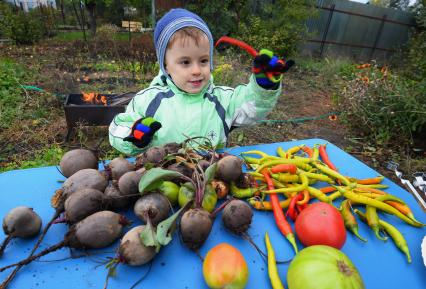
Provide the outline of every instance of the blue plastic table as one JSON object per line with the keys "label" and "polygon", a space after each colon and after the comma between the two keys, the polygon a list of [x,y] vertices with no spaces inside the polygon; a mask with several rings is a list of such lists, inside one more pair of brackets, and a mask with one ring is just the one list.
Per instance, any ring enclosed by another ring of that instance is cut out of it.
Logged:
{"label": "blue plastic table", "polygon": [[[378,240],[364,223],[360,222],[360,234],[369,240],[366,244],[348,232],[347,240],[342,250],[353,262],[359,270],[367,288],[377,289],[381,288],[392,289],[419,289],[426,288],[426,269],[421,258],[420,245],[426,230],[412,227],[392,216],[381,214],[381,218],[395,225],[404,235],[407,240],[412,256],[412,264],[407,263],[405,256],[399,251],[391,240],[385,242]],[[114,255],[118,242],[108,248],[89,252],[90,256],[70,259],[70,249],[63,249],[48,255],[22,268],[11,284],[9,288],[59,288],[63,289],[80,288],[103,288],[107,272],[104,265],[98,262]],[[33,207],[46,224],[53,215],[54,211],[50,206],[50,198],[56,189],[61,187],[60,181],[65,179],[54,166],[41,168],[12,171],[0,174],[0,216],[3,217],[11,208],[22,205]],[[155,257],[149,275],[135,288],[153,288],[157,289],[170,288],[188,289],[193,288],[206,288],[202,274],[202,264],[198,256],[183,246],[176,234],[174,240]],[[229,243],[240,249],[248,264],[250,274],[248,288],[270,288],[266,265],[251,245],[246,241],[227,232],[219,218],[217,218],[211,234],[199,252],[204,256],[213,246],[223,242]],[[290,245],[277,229],[272,214],[268,212],[256,212],[249,233],[257,244],[266,251],[264,244],[264,233],[268,231],[278,259],[285,260],[293,257],[293,250]],[[377,172],[332,144],[328,144],[327,148],[332,160],[344,175],[362,178],[377,176]],[[149,268],[148,264],[137,268],[119,264],[116,277],[110,279],[108,288],[130,288]],[[15,240],[10,243],[0,261],[0,267],[13,263],[27,256],[37,239]],[[284,149],[301,144],[311,145],[328,142],[320,138],[300,141],[257,145],[230,149],[231,153],[236,155],[247,150],[258,149],[270,154],[275,154],[276,148],[281,145]],[[422,222],[426,222],[426,216],[414,199],[409,193],[386,178],[383,183],[389,186],[387,191],[405,200],[412,209],[415,216]],[[59,242],[67,231],[67,226],[63,224],[55,224],[49,231],[42,244],[44,248]],[[279,273],[285,285],[288,264],[279,265]],[[11,270],[0,273],[0,279],[4,280]],[[140,224],[131,211],[128,216],[135,221],[134,225]],[[0,240],[4,238],[4,232],[0,232]],[[80,251],[75,251],[73,255],[79,255]],[[299,249],[303,246],[298,242]]]}

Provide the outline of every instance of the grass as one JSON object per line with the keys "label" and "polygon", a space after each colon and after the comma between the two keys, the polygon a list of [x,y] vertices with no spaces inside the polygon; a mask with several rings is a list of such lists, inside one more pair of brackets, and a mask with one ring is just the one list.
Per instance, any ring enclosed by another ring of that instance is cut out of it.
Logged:
{"label": "grass", "polygon": [[57,165],[59,164],[61,158],[65,152],[63,148],[56,144],[42,149],[38,151],[34,152],[34,158],[30,160],[22,160],[17,157],[8,162],[6,166],[0,168],[0,173],[11,170],[20,169]]}
{"label": "grass", "polygon": [[4,128],[8,127],[22,115],[24,104],[24,91],[21,86],[28,77],[29,73],[20,65],[8,58],[2,58],[0,61],[0,120],[1,118],[0,128]]}

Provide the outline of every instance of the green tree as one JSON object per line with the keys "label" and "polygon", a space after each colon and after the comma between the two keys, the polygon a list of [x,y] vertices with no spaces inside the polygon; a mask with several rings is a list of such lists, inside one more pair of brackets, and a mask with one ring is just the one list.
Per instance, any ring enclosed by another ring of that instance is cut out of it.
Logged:
{"label": "green tree", "polygon": [[220,1],[198,0],[192,0],[188,1],[183,1],[184,7],[189,10],[199,15],[208,25],[212,33],[214,38],[218,38],[223,35],[237,34],[241,21],[247,18],[250,12],[249,0],[228,0]]}
{"label": "green tree", "polygon": [[403,10],[407,10],[409,6],[410,2],[410,0],[370,0],[369,3],[370,4],[376,6],[389,8],[393,8]]}

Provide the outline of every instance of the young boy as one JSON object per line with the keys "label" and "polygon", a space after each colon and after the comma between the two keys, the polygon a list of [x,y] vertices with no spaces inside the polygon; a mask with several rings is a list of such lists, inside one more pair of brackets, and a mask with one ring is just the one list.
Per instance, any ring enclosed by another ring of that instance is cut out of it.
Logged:
{"label": "young boy", "polygon": [[158,61],[160,65],[160,73],[151,83],[149,87],[139,92],[128,105],[125,112],[117,115],[109,126],[109,137],[111,145],[123,153],[133,155],[140,153],[147,147],[173,142],[181,143],[188,137],[195,137],[202,136],[208,138],[215,146],[224,146],[231,128],[255,124],[257,120],[264,118],[273,108],[281,92],[281,81],[277,82],[270,81],[265,75],[269,72],[284,73],[293,64],[280,61],[269,51],[260,54],[255,58],[253,72],[248,84],[243,84],[233,88],[214,85],[211,74],[213,67],[213,38],[209,29],[206,24],[199,16],[184,9],[172,9],[158,21],[154,33],[154,40]]}

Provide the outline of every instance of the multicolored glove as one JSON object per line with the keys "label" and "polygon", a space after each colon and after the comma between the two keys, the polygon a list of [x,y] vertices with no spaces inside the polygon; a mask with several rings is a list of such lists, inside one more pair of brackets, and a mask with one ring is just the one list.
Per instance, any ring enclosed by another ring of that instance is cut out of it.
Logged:
{"label": "multicolored glove", "polygon": [[132,127],[132,130],[129,136],[126,137],[122,140],[132,142],[136,146],[140,148],[144,147],[150,143],[154,134],[162,127],[160,122],[156,121],[153,117],[147,117],[146,118],[142,118],[136,121]]}
{"label": "multicolored glove", "polygon": [[261,86],[266,89],[276,89],[282,79],[284,73],[288,71],[295,63],[293,60],[286,61],[275,56],[272,51],[266,49],[262,49],[256,57],[254,58],[252,72],[254,73],[257,83]]}

